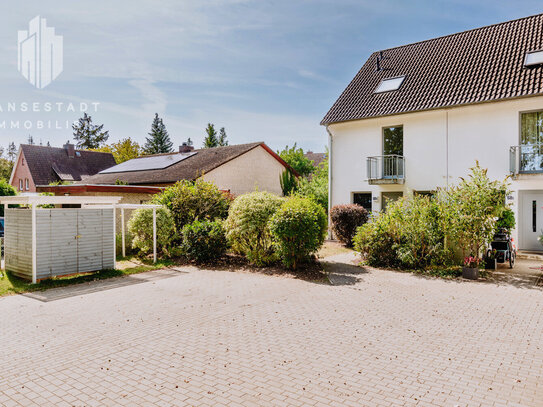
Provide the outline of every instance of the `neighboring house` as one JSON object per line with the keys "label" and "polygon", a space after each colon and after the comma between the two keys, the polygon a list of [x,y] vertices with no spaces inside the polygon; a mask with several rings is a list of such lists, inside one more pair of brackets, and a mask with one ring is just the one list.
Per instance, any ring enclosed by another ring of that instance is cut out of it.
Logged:
{"label": "neighboring house", "polygon": [[375,211],[383,210],[388,200],[417,193],[430,193],[439,187],[445,188],[467,174],[477,159],[492,179],[502,179],[511,174],[511,194],[506,198],[516,213],[517,225],[513,236],[522,250],[543,250],[537,238],[543,231],[543,53],[543,15],[542,14],[373,53],[322,120],[329,133],[330,175],[330,205],[353,202]]}
{"label": "neighboring house", "polygon": [[20,145],[10,180],[10,184],[16,188],[20,193],[36,193],[36,185],[46,185],[56,182],[70,182],[81,181],[99,172],[116,164],[112,154],[83,150],[76,150],[73,144],[67,143],[61,148],[33,145]]}
{"label": "neighboring house", "polygon": [[127,161],[99,173],[80,183],[99,185],[107,184],[112,185],[120,182],[131,185],[160,186],[166,186],[171,185],[181,180],[195,180],[199,178],[212,182],[220,189],[237,195],[256,190],[265,191],[281,195],[280,175],[287,168],[291,168],[278,155],[262,142],[195,150],[185,145],[180,147],[180,151],[176,153],[163,154],[144,156]]}
{"label": "neighboring house", "polygon": [[326,159],[326,153],[316,153],[309,150],[304,154],[306,158],[313,162],[314,166],[317,167]]}

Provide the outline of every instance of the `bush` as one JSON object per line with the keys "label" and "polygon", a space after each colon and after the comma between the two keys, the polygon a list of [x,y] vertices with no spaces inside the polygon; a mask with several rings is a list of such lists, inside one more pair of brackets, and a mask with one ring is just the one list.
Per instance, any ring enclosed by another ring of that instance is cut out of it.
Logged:
{"label": "bush", "polygon": [[[0,179],[0,196],[15,196],[17,193],[16,189],[11,185],[10,186],[9,182],[3,179]],[[4,205],[0,205],[0,216],[3,217],[4,215]]]}
{"label": "bush", "polygon": [[499,229],[503,229],[507,231],[507,233],[511,233],[512,229],[514,229],[514,228],[516,224],[515,217],[514,213],[512,209],[508,207],[506,207],[503,211],[496,224],[496,228]]}
{"label": "bush", "polygon": [[235,199],[230,208],[228,217],[225,224],[228,239],[233,249],[237,252],[246,256],[249,261],[257,266],[261,266],[272,263],[275,259],[274,249],[268,223],[270,218],[279,208],[282,204],[283,200],[277,196],[267,192],[254,192],[239,196]]}
{"label": "bush", "polygon": [[225,219],[228,214],[228,210],[231,200],[230,195],[221,191],[212,183],[200,180],[194,182],[183,180],[170,187],[166,188],[163,192],[154,197],[153,202],[166,206],[171,211],[175,224],[176,231],[180,232],[185,225],[191,223],[195,220],[206,220]]}
{"label": "bush", "polygon": [[323,244],[327,228],[327,220],[325,212],[318,204],[307,198],[293,197],[284,202],[278,210],[272,217],[269,223],[273,241],[276,251],[284,265],[295,270],[301,261],[305,260],[319,249]]}
{"label": "bush", "polygon": [[[134,211],[128,223],[128,231],[132,238],[131,247],[139,251],[139,255],[144,256],[153,253],[153,209],[145,208],[141,208]],[[156,208],[157,240],[157,252],[165,255],[169,255],[170,244],[175,239],[175,230],[174,221],[171,212],[166,208]]]}
{"label": "bush", "polygon": [[320,163],[313,174],[308,177],[301,179],[294,195],[308,198],[320,205],[327,213],[328,210],[328,158]]}
{"label": "bush", "polygon": [[423,269],[432,265],[440,265],[448,263],[450,259],[450,253],[445,242],[445,231],[443,223],[442,209],[438,201],[424,196],[416,196],[409,200],[405,198],[388,205],[386,212],[373,217],[371,221],[358,228],[354,241],[355,250],[359,251],[369,266],[378,267],[390,267],[408,269]]}
{"label": "bush", "polygon": [[[125,251],[127,256],[131,254],[134,254],[134,250],[132,246],[132,241],[133,239],[131,234],[127,231],[125,233]],[[116,237],[116,254],[119,256],[123,255],[122,254],[122,234],[117,232]]]}
{"label": "bush", "polygon": [[346,205],[338,205],[331,208],[330,214],[332,225],[332,231],[339,241],[347,246],[352,246],[352,240],[356,233],[357,228],[367,222],[368,218],[368,211],[360,205],[352,204],[348,204]]}
{"label": "bush", "polygon": [[187,257],[198,262],[208,262],[220,258],[225,254],[227,247],[227,241],[221,221],[200,221],[196,220],[190,224],[185,225],[181,232],[182,241],[181,246],[182,253]]}

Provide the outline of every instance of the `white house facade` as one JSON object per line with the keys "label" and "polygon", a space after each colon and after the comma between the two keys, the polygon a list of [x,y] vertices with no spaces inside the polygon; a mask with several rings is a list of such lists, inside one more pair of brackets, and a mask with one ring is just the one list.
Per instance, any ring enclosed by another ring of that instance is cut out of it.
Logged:
{"label": "white house facade", "polygon": [[[515,212],[517,224],[513,237],[520,250],[541,251],[543,247],[536,238],[543,233],[543,101],[541,64],[527,65],[526,55],[543,48],[543,16],[539,15],[380,52],[372,55],[323,120],[329,135],[330,173],[330,206],[346,203],[357,203],[373,211],[384,210],[388,201],[419,193],[428,194],[458,182],[478,161],[493,179],[510,178],[510,191],[506,199]],[[486,42],[487,49],[475,45],[469,55],[469,44],[477,44],[495,36],[497,41]],[[462,48],[457,45],[462,43],[468,50],[468,55],[458,56]],[[518,40],[518,35],[534,38],[538,40]],[[417,61],[417,55],[426,55],[426,62]],[[486,60],[487,67],[480,64],[475,70],[472,65]],[[390,78],[400,78],[399,83],[388,84]],[[511,55],[499,57],[502,48]],[[443,61],[440,66],[425,69],[423,65],[431,66]],[[517,47],[513,53],[507,46],[512,43]],[[540,34],[531,36],[535,27]]]}

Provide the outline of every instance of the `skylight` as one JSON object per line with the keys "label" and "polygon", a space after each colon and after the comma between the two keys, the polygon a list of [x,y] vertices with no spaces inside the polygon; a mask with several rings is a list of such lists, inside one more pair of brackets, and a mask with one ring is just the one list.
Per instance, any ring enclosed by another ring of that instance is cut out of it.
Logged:
{"label": "skylight", "polygon": [[405,76],[399,76],[401,77],[387,78],[383,79],[377,87],[374,92],[375,93],[380,93],[384,92],[393,91],[399,89],[405,78]]}
{"label": "skylight", "polygon": [[541,51],[537,51],[527,52],[525,56],[524,66],[530,66],[539,65],[543,64],[543,50],[539,50]]}

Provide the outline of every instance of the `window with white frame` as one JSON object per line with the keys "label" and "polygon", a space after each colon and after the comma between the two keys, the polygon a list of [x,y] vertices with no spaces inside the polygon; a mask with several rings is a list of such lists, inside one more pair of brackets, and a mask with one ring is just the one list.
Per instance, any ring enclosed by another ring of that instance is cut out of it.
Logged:
{"label": "window with white frame", "polygon": [[27,178],[25,178],[25,190],[27,190],[28,192],[29,188],[29,179]]}
{"label": "window with white frame", "polygon": [[23,189],[23,180],[21,179],[19,179],[19,190],[22,191]]}

